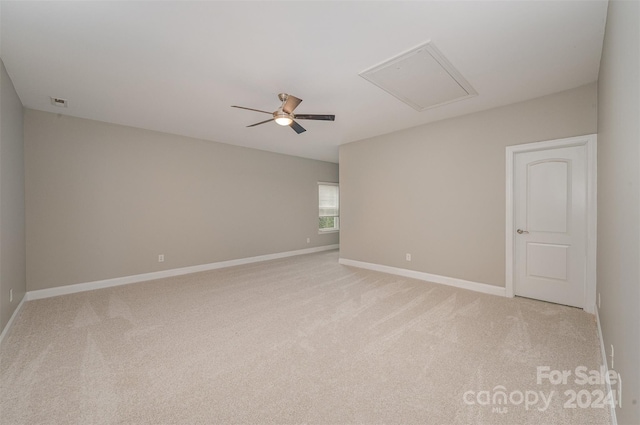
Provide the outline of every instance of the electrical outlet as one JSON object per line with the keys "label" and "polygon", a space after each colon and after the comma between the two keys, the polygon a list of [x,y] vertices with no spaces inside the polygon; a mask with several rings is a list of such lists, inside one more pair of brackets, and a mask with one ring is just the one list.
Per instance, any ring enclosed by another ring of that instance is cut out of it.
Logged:
{"label": "electrical outlet", "polygon": [[[622,376],[619,374],[617,374],[618,388],[617,398],[618,400],[618,407],[622,408]],[[632,404],[635,404],[635,400],[633,400]]]}
{"label": "electrical outlet", "polygon": [[614,369],[614,347],[612,343],[611,345],[611,355],[610,353],[611,361],[611,369]]}
{"label": "electrical outlet", "polygon": [[160,254],[159,256],[158,254],[158,262],[164,262],[165,258],[164,260],[164,254]]}
{"label": "electrical outlet", "polygon": [[306,241],[307,244],[311,243],[310,242],[310,238],[307,238]]}
{"label": "electrical outlet", "polygon": [[406,253],[405,259],[407,260],[405,261],[411,261],[411,255],[410,253]]}
{"label": "electrical outlet", "polygon": [[13,302],[13,291],[14,290],[10,289],[10,302]]}

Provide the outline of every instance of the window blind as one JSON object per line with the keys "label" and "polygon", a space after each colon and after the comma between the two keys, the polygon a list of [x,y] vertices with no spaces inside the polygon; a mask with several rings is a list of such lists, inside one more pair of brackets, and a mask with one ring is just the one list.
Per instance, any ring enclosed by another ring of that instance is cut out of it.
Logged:
{"label": "window blind", "polygon": [[327,185],[319,184],[319,217],[335,217],[339,216],[339,187],[335,185]]}

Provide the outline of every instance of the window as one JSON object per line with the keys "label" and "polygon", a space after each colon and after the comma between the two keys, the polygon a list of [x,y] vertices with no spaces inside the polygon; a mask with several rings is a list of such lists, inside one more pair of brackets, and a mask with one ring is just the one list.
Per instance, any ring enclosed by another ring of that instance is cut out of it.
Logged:
{"label": "window", "polygon": [[319,209],[319,233],[334,232],[339,231],[339,185],[336,183],[318,183]]}

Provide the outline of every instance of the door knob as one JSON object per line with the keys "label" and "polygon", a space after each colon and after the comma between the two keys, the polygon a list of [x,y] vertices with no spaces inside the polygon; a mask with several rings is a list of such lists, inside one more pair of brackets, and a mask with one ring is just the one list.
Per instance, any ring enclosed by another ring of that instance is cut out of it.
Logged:
{"label": "door knob", "polygon": [[517,229],[517,233],[520,234],[528,234],[529,232],[525,230],[519,229]]}

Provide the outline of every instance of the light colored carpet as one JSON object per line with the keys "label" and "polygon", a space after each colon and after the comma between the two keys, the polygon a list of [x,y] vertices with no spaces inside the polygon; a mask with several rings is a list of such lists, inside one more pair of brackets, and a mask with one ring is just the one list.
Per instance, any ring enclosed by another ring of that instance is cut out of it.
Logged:
{"label": "light colored carpet", "polygon": [[[525,299],[507,299],[339,265],[333,251],[28,302],[0,348],[0,424],[238,423],[395,424],[607,424],[609,408],[563,408],[566,390],[605,390],[602,385],[575,385],[573,375],[566,385],[536,384],[536,367],[573,371],[578,365],[597,370],[600,360],[594,317],[577,309]],[[482,391],[494,392],[501,385],[513,399],[505,404],[477,405],[477,395]],[[520,392],[526,395],[528,391],[553,395],[549,406],[518,404]]]}

